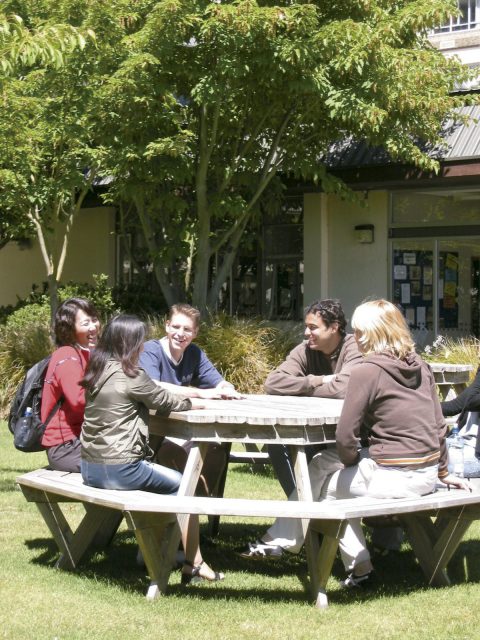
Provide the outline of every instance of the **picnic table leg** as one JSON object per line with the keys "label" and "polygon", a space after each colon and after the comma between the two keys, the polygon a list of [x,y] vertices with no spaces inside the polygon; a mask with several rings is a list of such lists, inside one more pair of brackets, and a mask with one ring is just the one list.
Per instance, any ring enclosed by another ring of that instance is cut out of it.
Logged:
{"label": "picnic table leg", "polygon": [[84,506],[86,511],[77,529],[73,532],[55,496],[50,501],[48,492],[39,491],[39,500],[36,504],[58,547],[61,555],[56,564],[56,568],[70,570],[76,568],[84,555],[95,542],[104,541],[102,529],[106,526],[111,539],[113,527],[118,528],[119,521],[118,514],[107,508],[89,504]]}
{"label": "picnic table leg", "polygon": [[[173,566],[175,554],[180,536],[177,521],[174,514],[156,514],[129,511],[124,514],[128,525],[134,532],[145,563],[146,568],[151,581],[146,594],[148,600],[156,599],[161,594],[165,593]],[[170,543],[173,539],[177,540],[176,548],[172,547]]]}
{"label": "picnic table leg", "polygon": [[[232,443],[226,443],[225,446],[226,457],[224,469],[223,469],[211,494],[214,497],[218,497],[223,498],[229,463],[229,459]],[[209,524],[209,534],[211,538],[215,538],[218,534],[220,521],[220,516],[216,515],[208,516]]]}
{"label": "picnic table leg", "polygon": [[55,567],[70,570],[76,568],[85,553],[91,545],[105,547],[111,540],[121,522],[123,515],[115,510],[87,503],[83,504],[86,512],[75,532],[73,532],[59,504],[61,500],[57,495],[29,487],[20,486],[28,501],[35,503],[50,531],[60,551],[60,556]]}
{"label": "picnic table leg", "polygon": [[90,504],[84,504],[86,511],[84,516],[74,533],[69,543],[63,552],[56,564],[56,568],[63,569],[72,569],[76,568],[86,553],[91,547],[100,543],[104,547],[106,542],[110,541],[121,520],[118,513],[110,509],[98,505]]}
{"label": "picnic table leg", "polygon": [[316,574],[317,578],[317,590],[315,595],[315,608],[324,609],[328,607],[328,600],[326,592],[326,587],[338,549],[339,540],[343,533],[346,525],[346,521],[319,520],[311,523],[312,528],[321,532],[323,537],[313,570]]}
{"label": "picnic table leg", "polygon": [[[146,513],[141,520],[137,514],[130,513],[129,520],[131,527],[135,531],[146,566],[152,581],[147,593],[147,599],[153,599],[165,591],[179,545],[183,528],[187,526],[187,521],[190,516],[186,514],[177,514],[176,518],[178,526],[167,526],[164,522],[158,527],[153,527],[149,519],[145,520]],[[194,494],[203,465],[209,443],[195,442],[190,450],[177,495],[183,495],[190,496]]]}
{"label": "picnic table leg", "polygon": [[73,533],[60,507],[57,503],[47,501],[44,501],[35,503],[49,529],[62,555],[68,558],[70,554],[70,547],[73,536]]}
{"label": "picnic table leg", "polygon": [[401,517],[401,519],[405,526],[410,543],[421,567],[429,583],[438,586],[449,586],[450,582],[444,566],[440,566],[438,557],[434,555],[435,535],[435,528],[429,516],[421,515],[409,514]]}
{"label": "picnic table leg", "polygon": [[[313,498],[306,454],[305,450],[303,446],[291,447],[291,452],[297,489],[298,500],[312,502]],[[311,590],[314,597],[317,598],[320,588],[318,581],[318,575],[316,569],[316,564],[319,553],[319,544],[318,535],[310,529],[310,521],[307,519],[302,519],[302,527],[307,563],[309,571]]]}

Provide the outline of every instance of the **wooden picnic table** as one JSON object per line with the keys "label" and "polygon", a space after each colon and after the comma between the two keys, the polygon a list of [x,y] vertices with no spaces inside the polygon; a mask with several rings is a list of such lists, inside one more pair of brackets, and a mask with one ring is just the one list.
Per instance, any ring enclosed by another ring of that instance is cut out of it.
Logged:
{"label": "wooden picnic table", "polygon": [[[207,401],[205,410],[173,413],[167,419],[151,416],[151,433],[192,438],[192,445],[178,496],[167,496],[140,491],[121,491],[98,489],[84,485],[79,474],[39,469],[16,478],[27,500],[36,503],[60,550],[59,568],[75,568],[94,544],[106,545],[124,516],[130,529],[134,531],[145,561],[151,582],[147,592],[148,599],[165,592],[180,537],[179,525],[190,514],[242,517],[285,517],[301,519],[304,530],[308,568],[313,598],[320,609],[328,605],[326,586],[337,551],[338,542],[349,518],[397,515],[406,529],[415,554],[430,584],[449,585],[446,567],[472,521],[480,518],[480,492],[442,491],[416,498],[384,500],[369,498],[313,502],[305,452],[305,445],[332,442],[336,423],[341,413],[342,401],[311,398],[268,396],[249,396],[245,401]],[[250,495],[240,499],[193,497],[208,442],[246,442],[287,444],[292,449],[299,501],[254,500]],[[80,501],[86,509],[83,519],[73,528],[68,524],[67,512],[63,513],[62,502]],[[323,535],[321,546],[317,534],[319,530]]]}
{"label": "wooden picnic table", "polygon": [[465,364],[445,363],[429,363],[434,375],[435,381],[439,390],[442,401],[452,399],[461,393],[468,385],[471,373],[474,368],[472,365]]}
{"label": "wooden picnic table", "polygon": [[[305,446],[335,442],[335,430],[343,404],[342,400],[294,396],[249,395],[243,400],[209,400],[204,402],[205,408],[201,410],[191,410],[184,412],[172,412],[167,418],[158,416],[151,412],[149,426],[150,433],[157,436],[168,436],[192,440],[193,445],[189,452],[178,495],[190,497],[194,494],[203,465],[209,443],[272,444],[288,445],[291,453],[299,501],[313,501],[312,492]],[[309,531],[309,520],[302,520],[307,561],[312,579],[317,575],[313,569],[318,553],[318,537]],[[178,544],[178,539],[170,541],[173,549]],[[317,585],[313,584],[313,589],[317,590]]]}

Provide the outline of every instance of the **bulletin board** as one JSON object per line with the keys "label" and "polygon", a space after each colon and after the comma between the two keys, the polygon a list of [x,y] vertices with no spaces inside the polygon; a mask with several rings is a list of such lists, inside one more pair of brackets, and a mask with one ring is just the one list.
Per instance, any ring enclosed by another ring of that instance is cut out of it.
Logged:
{"label": "bulletin board", "polygon": [[[420,330],[424,329],[433,330],[433,312],[434,308],[433,293],[433,251],[395,249],[393,253],[393,301],[403,312],[410,328]],[[453,328],[458,326],[458,307],[457,298],[459,258],[457,252],[439,252],[439,277],[438,288],[439,310],[439,328]]]}
{"label": "bulletin board", "polygon": [[458,328],[458,300],[459,266],[459,256],[458,252],[452,252],[440,252],[439,257],[439,283],[438,287],[439,293],[439,329],[450,328]]}

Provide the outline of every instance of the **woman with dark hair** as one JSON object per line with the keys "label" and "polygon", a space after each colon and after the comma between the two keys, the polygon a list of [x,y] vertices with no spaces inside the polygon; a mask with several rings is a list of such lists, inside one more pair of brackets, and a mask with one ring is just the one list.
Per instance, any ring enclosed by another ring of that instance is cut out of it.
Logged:
{"label": "woman with dark hair", "polygon": [[90,355],[90,350],[95,347],[99,332],[98,314],[92,303],[82,298],[69,298],[58,307],[54,322],[55,341],[57,348],[52,355],[47,371],[44,384],[41,409],[41,418],[44,422],[48,420],[48,424],[42,439],[42,445],[46,447],[49,464],[51,468],[62,471],[80,472],[80,443],[79,439],[85,406],[85,394],[80,382],[83,378]]}
{"label": "woman with dark hair", "polygon": [[[87,485],[105,489],[126,490],[143,490],[163,494],[175,495],[180,485],[181,474],[174,470],[148,461],[153,453],[148,445],[148,421],[149,409],[155,409],[157,413],[167,415],[172,411],[181,411],[200,406],[195,399],[176,396],[154,383],[138,364],[146,334],[145,325],[136,316],[118,315],[108,322],[99,341],[98,347],[92,355],[82,384],[88,392],[81,437],[82,451],[81,469],[83,480]],[[224,575],[213,571],[202,559],[199,548],[199,525],[197,516],[191,516],[182,534],[186,560],[184,564],[182,579],[183,584],[201,580],[214,581],[223,579]]]}

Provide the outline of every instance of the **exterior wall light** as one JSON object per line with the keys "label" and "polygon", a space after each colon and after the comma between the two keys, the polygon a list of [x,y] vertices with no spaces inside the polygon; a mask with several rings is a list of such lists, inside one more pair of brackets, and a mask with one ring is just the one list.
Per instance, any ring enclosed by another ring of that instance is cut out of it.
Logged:
{"label": "exterior wall light", "polygon": [[354,232],[356,241],[361,244],[370,244],[374,242],[374,224],[364,224],[362,225],[358,225],[354,227]]}

